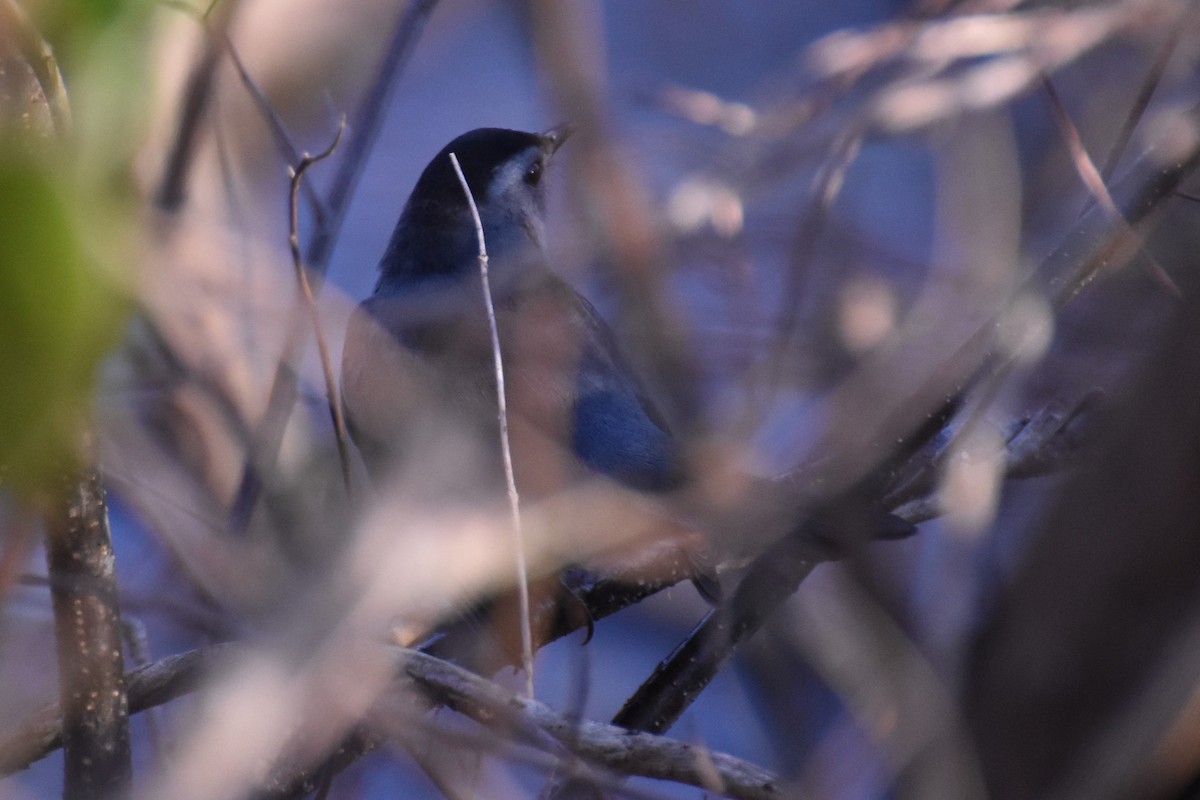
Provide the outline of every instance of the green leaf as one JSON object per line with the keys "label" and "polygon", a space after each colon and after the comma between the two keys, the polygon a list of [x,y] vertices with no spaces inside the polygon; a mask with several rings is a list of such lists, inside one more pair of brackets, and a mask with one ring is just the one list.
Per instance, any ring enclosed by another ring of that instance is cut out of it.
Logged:
{"label": "green leaf", "polygon": [[81,204],[63,192],[63,184],[36,158],[0,159],[0,457],[5,483],[27,491],[39,489],[72,464],[91,404],[98,362],[117,339],[126,304],[110,275],[103,271],[84,245]]}

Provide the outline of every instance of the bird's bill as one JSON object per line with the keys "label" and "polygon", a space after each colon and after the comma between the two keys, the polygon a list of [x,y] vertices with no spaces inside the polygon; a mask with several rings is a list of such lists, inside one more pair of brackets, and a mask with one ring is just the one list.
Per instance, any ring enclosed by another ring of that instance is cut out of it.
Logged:
{"label": "bird's bill", "polygon": [[552,154],[574,133],[576,127],[569,123],[564,123],[542,132],[541,136],[547,147],[549,153]]}

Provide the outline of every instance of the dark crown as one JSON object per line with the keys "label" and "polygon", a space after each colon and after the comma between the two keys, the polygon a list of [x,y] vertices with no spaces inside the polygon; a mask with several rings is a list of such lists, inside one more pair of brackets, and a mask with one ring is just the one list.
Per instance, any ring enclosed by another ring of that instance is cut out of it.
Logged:
{"label": "dark crown", "polygon": [[543,137],[538,134],[498,128],[480,128],[461,135],[449,143],[435,156],[422,173],[410,197],[409,203],[448,203],[454,205],[466,202],[448,155],[455,153],[472,193],[478,203],[486,196],[496,168],[526,149],[543,146]]}

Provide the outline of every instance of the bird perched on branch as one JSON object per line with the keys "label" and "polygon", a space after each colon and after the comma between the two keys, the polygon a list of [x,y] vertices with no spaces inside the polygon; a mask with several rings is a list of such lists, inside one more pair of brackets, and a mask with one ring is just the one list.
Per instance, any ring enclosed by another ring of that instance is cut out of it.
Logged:
{"label": "bird perched on branch", "polygon": [[[454,138],[424,169],[405,206],[379,266],[379,281],[349,322],[343,354],[343,395],[349,429],[373,478],[382,480],[399,459],[419,459],[425,448],[474,437],[491,462],[484,471],[502,487],[495,373],[489,328],[479,271],[479,246],[468,202],[449,157],[455,154],[478,207],[487,251],[505,381],[513,466],[522,502],[539,500],[594,478],[635,496],[673,491],[685,481],[681,448],[619,352],[612,333],[591,304],[547,267],[543,245],[547,169],[571,130],[562,126],[540,134],[485,127]],[[686,526],[665,521],[666,538],[678,542]]]}
{"label": "bird perched on branch", "polygon": [[[464,420],[493,427],[496,405],[492,356],[479,276],[479,248],[466,197],[448,158],[455,153],[478,206],[487,249],[501,343],[510,392],[509,403],[517,428],[526,423],[564,444],[582,467],[641,490],[660,491],[678,486],[682,476],[679,449],[643,388],[619,354],[611,331],[589,302],[547,268],[544,255],[545,172],[571,129],[561,126],[540,134],[493,128],[476,129],[453,140],[426,167],[407,202],[381,262],[378,283],[349,326],[343,358],[343,394],[352,434],[371,472],[379,474],[404,447],[403,438],[412,418],[397,418],[408,402],[421,402],[431,386],[440,386],[444,399],[467,413]],[[535,492],[556,478],[531,463],[514,465],[532,479]],[[380,377],[407,383],[402,395],[379,391]],[[400,348],[381,360],[377,341],[383,332]],[[379,375],[390,360],[412,375]]]}

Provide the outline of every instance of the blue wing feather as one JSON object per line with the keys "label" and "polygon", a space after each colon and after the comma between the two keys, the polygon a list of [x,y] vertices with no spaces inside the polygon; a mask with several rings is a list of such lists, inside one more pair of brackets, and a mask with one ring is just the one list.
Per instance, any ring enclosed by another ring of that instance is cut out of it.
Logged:
{"label": "blue wing feather", "polygon": [[588,301],[573,291],[578,314],[587,332],[580,361],[577,394],[573,409],[572,448],[577,457],[588,467],[633,488],[648,491],[667,491],[680,485],[683,475],[677,442],[642,386],[620,355],[611,331]]}

